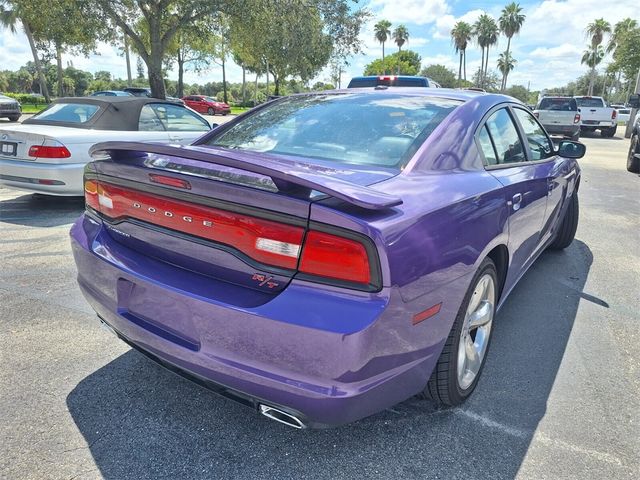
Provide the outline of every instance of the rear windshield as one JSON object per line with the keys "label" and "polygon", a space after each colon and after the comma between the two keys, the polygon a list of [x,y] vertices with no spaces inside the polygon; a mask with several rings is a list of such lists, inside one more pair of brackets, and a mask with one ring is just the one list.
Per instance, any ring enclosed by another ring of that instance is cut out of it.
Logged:
{"label": "rear windshield", "polygon": [[428,80],[425,78],[383,78],[373,77],[371,78],[354,78],[349,82],[348,88],[358,88],[373,87],[381,85],[387,86],[406,87],[429,87]]}
{"label": "rear windshield", "polygon": [[600,107],[604,107],[604,103],[602,99],[598,98],[577,98],[576,100],[579,107],[592,107],[596,108]]}
{"label": "rear windshield", "polygon": [[571,98],[543,98],[540,102],[538,110],[567,111],[577,111],[577,104],[575,99]]}
{"label": "rear windshield", "polygon": [[462,102],[456,100],[419,96],[388,94],[369,94],[355,93],[288,97],[250,115],[232,127],[209,140],[210,145],[228,148],[316,158],[339,163],[399,167],[408,161],[418,148],[447,115]]}
{"label": "rear windshield", "polygon": [[100,108],[99,106],[91,104],[69,103],[58,103],[37,114],[32,117],[33,120],[37,120],[53,122],[72,123],[85,123],[91,119],[96,114]]}

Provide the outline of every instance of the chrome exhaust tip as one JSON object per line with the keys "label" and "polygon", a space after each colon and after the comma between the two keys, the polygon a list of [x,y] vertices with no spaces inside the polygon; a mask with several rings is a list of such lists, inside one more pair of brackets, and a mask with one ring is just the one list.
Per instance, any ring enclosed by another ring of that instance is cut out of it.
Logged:
{"label": "chrome exhaust tip", "polygon": [[303,429],[307,427],[304,424],[300,419],[289,413],[283,411],[271,406],[260,404],[259,409],[259,413],[270,419],[294,428],[299,429]]}

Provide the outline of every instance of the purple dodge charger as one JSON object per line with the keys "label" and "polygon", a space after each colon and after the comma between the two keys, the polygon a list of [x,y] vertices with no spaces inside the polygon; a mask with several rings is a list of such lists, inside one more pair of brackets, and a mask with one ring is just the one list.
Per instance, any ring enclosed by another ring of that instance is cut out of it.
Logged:
{"label": "purple dodge charger", "polygon": [[577,228],[580,170],[575,159],[585,155],[583,144],[564,140],[556,147],[528,109],[510,97],[444,89],[384,89],[376,88],[294,95],[265,104],[214,130],[187,147],[111,141],[94,146],[85,174],[86,211],[72,227],[71,235],[80,288],[103,323],[127,343],[164,366],[216,392],[246,404],[272,419],[297,428],[337,425],[357,420],[420,393],[445,406],[463,403],[476,386],[487,355],[495,313],[526,270],[546,248],[567,248]]}

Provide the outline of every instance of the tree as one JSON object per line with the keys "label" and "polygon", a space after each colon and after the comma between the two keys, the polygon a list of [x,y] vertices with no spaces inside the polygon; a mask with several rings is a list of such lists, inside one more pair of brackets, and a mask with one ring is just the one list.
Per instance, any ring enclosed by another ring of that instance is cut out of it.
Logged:
{"label": "tree", "polygon": [[493,71],[484,72],[484,70],[480,66],[473,77],[473,82],[476,86],[481,84],[481,82],[484,82],[484,90],[491,92],[498,92],[500,87],[500,78],[498,74]]}
{"label": "tree", "polygon": [[123,31],[130,39],[131,45],[147,65],[149,84],[153,97],[164,99],[166,95],[163,77],[163,62],[178,32],[188,27],[196,20],[209,18],[216,8],[224,4],[202,0],[138,0],[134,2],[129,0],[96,0],[92,2],[82,2],[81,7],[84,15],[90,15],[106,20]]}
{"label": "tree", "polygon": [[[521,13],[522,9],[519,4],[513,2],[503,8],[499,21],[499,25],[501,32],[508,38],[507,48],[504,56],[510,58],[510,46],[511,40],[514,35],[518,34],[525,20],[526,16]],[[503,76],[501,90],[502,92],[506,87],[506,75]]]}
{"label": "tree", "polygon": [[385,52],[384,47],[385,43],[391,35],[391,29],[392,23],[386,20],[381,20],[375,24],[374,29],[374,36],[377,41],[382,44],[382,59],[384,62],[385,56]]}
{"label": "tree", "polygon": [[398,47],[400,53],[402,47],[409,39],[409,32],[406,26],[401,24],[393,31],[393,37],[394,41]]}
{"label": "tree", "polygon": [[525,103],[535,103],[535,96],[532,100],[532,95],[525,86],[519,85],[513,85],[504,91],[505,94],[515,98]]}
{"label": "tree", "polygon": [[497,62],[498,69],[502,74],[502,81],[500,89],[501,93],[505,90],[507,78],[509,74],[514,68],[517,62],[507,50],[499,55]]}
{"label": "tree", "polygon": [[438,83],[441,87],[446,88],[452,88],[456,86],[456,77],[455,72],[443,65],[437,64],[432,64],[422,69],[419,75],[427,77],[433,80]]}
{"label": "tree", "polygon": [[411,50],[405,50],[386,56],[384,60],[376,59],[366,66],[364,71],[364,75],[379,75],[391,71],[397,71],[399,75],[417,75],[420,70],[421,62],[421,58],[419,54]]}
{"label": "tree", "polygon": [[15,34],[18,22],[22,24],[23,30],[27,38],[32,54],[38,77],[41,93],[44,97],[46,102],[50,103],[50,98],[46,80],[44,74],[36,46],[36,42],[30,24],[30,18],[40,12],[34,12],[32,3],[24,2],[19,3],[14,0],[0,0],[0,25],[8,29]]}
{"label": "tree", "polygon": [[136,67],[137,75],[137,79],[140,80],[145,78],[144,67],[143,60],[139,57],[137,58]]}
{"label": "tree", "polygon": [[585,33],[588,39],[590,39],[591,45],[594,48],[602,44],[605,34],[611,34],[611,24],[602,18],[595,20],[589,24],[585,30]]}
{"label": "tree", "polygon": [[175,40],[171,47],[170,52],[171,56],[175,59],[178,69],[178,78],[176,90],[176,96],[180,97],[184,96],[184,72],[190,69],[197,72],[205,70],[210,66],[212,59],[216,53],[216,48],[218,41],[213,26],[213,22],[197,20],[193,22],[189,28],[180,30],[175,36]]}
{"label": "tree", "polygon": [[593,95],[596,70],[596,66],[601,62],[605,55],[604,48],[600,45],[592,45],[588,49],[584,51],[582,56],[581,63],[589,66],[591,70],[590,75],[590,79],[587,96]]}
{"label": "tree", "polygon": [[[630,87],[634,84],[637,73],[640,68],[640,29],[637,21],[628,17],[615,25],[609,41],[607,45],[607,52],[612,53],[613,60],[607,69],[616,76],[615,84],[617,89],[622,90],[626,93]],[[623,88],[621,78],[623,74],[628,88]]]}
{"label": "tree", "polygon": [[472,37],[473,30],[470,24],[459,20],[451,31],[452,40],[454,44],[456,53],[458,53],[460,57],[458,76],[458,86],[461,86],[462,74],[463,68],[464,66],[464,79],[466,82],[466,49]]}
{"label": "tree", "polygon": [[499,30],[498,26],[494,18],[484,12],[475,23],[473,28],[477,43],[482,49],[481,73],[478,86],[485,88],[486,78],[488,72],[489,54],[490,47],[497,43]]}

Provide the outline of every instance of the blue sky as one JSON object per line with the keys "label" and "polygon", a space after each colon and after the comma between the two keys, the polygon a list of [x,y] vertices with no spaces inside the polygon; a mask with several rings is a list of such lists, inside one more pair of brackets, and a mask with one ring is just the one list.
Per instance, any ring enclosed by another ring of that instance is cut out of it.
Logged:
{"label": "blue sky", "polygon": [[[555,0],[533,1],[519,1],[527,17],[520,34],[512,42],[512,52],[517,62],[516,68],[509,78],[509,83],[526,85],[529,81],[533,90],[562,85],[584,73],[587,69],[579,63],[587,42],[584,35],[584,27],[594,19],[602,17],[613,23],[627,17],[638,18],[638,0]],[[404,47],[417,51],[422,57],[423,66],[434,63],[443,64],[457,71],[458,61],[451,44],[449,33],[456,21],[462,19],[472,22],[484,11],[498,18],[501,8],[509,1],[447,0],[365,0],[360,2],[371,10],[373,18],[363,29],[361,37],[365,53],[354,58],[342,81],[347,81],[352,76],[361,74],[366,64],[381,56],[381,47],[373,38],[373,24],[384,17],[395,25],[402,23],[408,27],[410,34],[409,43]],[[91,71],[110,70],[114,76],[124,78],[126,74],[124,59],[115,48],[101,43],[96,54],[88,58],[67,55],[63,61],[72,61],[75,67]],[[19,32],[16,36],[5,30],[0,32],[0,69],[16,69],[32,58],[24,35]],[[184,80],[190,83],[205,83],[211,81],[220,81],[222,76],[219,67],[199,74],[187,72]],[[469,77],[480,65],[480,50],[472,44],[467,53]],[[502,38],[496,48],[491,51],[490,68],[494,68],[499,53],[506,48],[506,39]],[[236,65],[228,68],[227,78],[231,81],[241,81],[241,71]],[[319,80],[329,81],[328,71],[319,75]],[[171,71],[168,77],[177,79],[177,71]],[[387,45],[386,51],[394,51],[395,45]]]}

